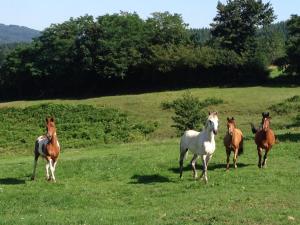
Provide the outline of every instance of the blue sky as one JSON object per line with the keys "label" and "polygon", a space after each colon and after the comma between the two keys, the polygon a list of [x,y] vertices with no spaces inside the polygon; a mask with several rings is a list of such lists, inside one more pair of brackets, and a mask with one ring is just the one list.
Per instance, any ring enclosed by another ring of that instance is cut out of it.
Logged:
{"label": "blue sky", "polygon": [[[172,13],[177,13],[181,14],[185,22],[189,24],[190,27],[195,28],[208,27],[216,13],[217,0],[0,0],[0,23],[21,25],[40,30],[42,30],[53,23],[60,23],[67,20],[71,17],[76,17],[88,14],[92,15],[96,17],[108,13],[110,14],[122,11],[137,12],[142,18],[146,19],[153,12],[161,12],[168,11]],[[277,21],[287,20],[291,14],[300,14],[300,0],[270,0],[273,7],[278,18]],[[221,0],[221,2],[226,2],[226,0]],[[264,3],[269,1],[263,0]]]}

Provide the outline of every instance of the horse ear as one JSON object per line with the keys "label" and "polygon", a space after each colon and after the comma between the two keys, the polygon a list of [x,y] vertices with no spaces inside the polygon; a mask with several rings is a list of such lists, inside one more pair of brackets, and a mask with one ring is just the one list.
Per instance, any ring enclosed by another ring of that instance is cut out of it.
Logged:
{"label": "horse ear", "polygon": [[211,114],[210,110],[208,115],[212,115]]}
{"label": "horse ear", "polygon": [[50,120],[51,122],[55,122],[55,121],[54,117],[51,117]]}
{"label": "horse ear", "polygon": [[234,118],[233,116],[231,120],[234,120]]}
{"label": "horse ear", "polygon": [[269,117],[269,112],[266,113],[267,117]]}
{"label": "horse ear", "polygon": [[229,119],[231,118],[227,117],[227,121],[231,120]]}
{"label": "horse ear", "polygon": [[47,116],[45,120],[47,124],[49,120],[49,119]]}

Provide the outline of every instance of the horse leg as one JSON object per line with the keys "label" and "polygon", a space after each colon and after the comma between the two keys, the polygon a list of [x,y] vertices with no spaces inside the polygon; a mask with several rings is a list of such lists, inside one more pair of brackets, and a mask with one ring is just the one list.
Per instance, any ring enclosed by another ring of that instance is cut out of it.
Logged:
{"label": "horse leg", "polygon": [[51,177],[53,181],[56,182],[54,174],[54,162],[52,158],[50,158],[49,161],[51,176],[50,181],[51,179]]}
{"label": "horse leg", "polygon": [[187,148],[185,151],[180,150],[180,155],[179,166],[180,178],[182,178],[183,168],[183,161],[185,157],[186,153],[188,150]]}
{"label": "horse leg", "polygon": [[46,167],[46,178],[49,182],[51,179],[49,173],[50,164],[50,160],[47,158],[45,159],[47,160]]}
{"label": "horse leg", "polygon": [[39,156],[39,152],[38,151],[39,145],[38,141],[35,142],[34,155],[34,161],[33,172],[31,178],[31,180],[34,180],[35,178],[36,171],[37,161]]}
{"label": "horse leg", "polygon": [[237,158],[238,152],[238,148],[235,148],[234,151],[234,159],[233,157],[234,165],[235,170],[237,167]]}
{"label": "horse leg", "polygon": [[191,163],[193,171],[193,176],[195,180],[197,177],[198,177],[196,169],[196,162],[198,158],[198,155],[196,154],[194,154],[193,159],[192,157]]}
{"label": "horse leg", "polygon": [[229,164],[230,160],[231,149],[230,151],[230,149],[226,149],[227,161],[226,159],[227,165],[226,166],[226,170],[229,170],[230,166]]}
{"label": "horse leg", "polygon": [[39,155],[40,154],[35,153],[34,161],[33,172],[31,178],[31,180],[34,180],[35,178],[37,163]]}
{"label": "horse leg", "polygon": [[257,148],[259,161],[258,162],[258,167],[261,168],[262,168],[262,148],[258,147]]}
{"label": "horse leg", "polygon": [[266,149],[263,160],[262,166],[265,168],[267,167],[267,154],[268,156],[269,149]]}
{"label": "horse leg", "polygon": [[203,167],[203,171],[201,177],[202,179],[202,176],[206,184],[208,180],[207,177],[207,168],[208,162],[210,158],[210,155],[203,155],[202,158]]}
{"label": "horse leg", "polygon": [[54,172],[55,173],[56,166],[57,162],[57,160],[56,158],[53,162],[53,166]]}

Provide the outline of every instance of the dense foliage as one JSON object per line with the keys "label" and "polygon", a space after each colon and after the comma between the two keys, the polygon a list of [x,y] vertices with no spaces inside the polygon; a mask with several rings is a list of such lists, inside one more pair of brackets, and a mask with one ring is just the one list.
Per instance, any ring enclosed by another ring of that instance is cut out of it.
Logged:
{"label": "dense foliage", "polygon": [[0,108],[0,150],[6,148],[27,148],[34,147],[34,140],[40,135],[45,134],[45,118],[48,116],[55,116],[58,136],[63,148],[88,146],[92,144],[115,143],[125,143],[145,139],[146,135],[154,131],[156,127],[155,123],[148,122],[146,123],[134,121],[128,117],[128,115],[112,108],[99,108],[89,105],[45,104],[41,104],[23,108]]}
{"label": "dense foliage", "polygon": [[171,102],[162,102],[162,109],[172,109],[175,114],[172,118],[174,124],[171,126],[176,128],[178,134],[182,136],[183,132],[190,129],[201,130],[202,126],[205,122],[207,118],[208,113],[207,108],[209,106],[221,104],[223,103],[223,99],[213,98],[208,98],[202,101],[198,98],[193,96],[190,92],[186,92],[180,97]]}
{"label": "dense foliage", "polygon": [[212,34],[214,38],[222,47],[233,50],[238,53],[241,53],[247,50],[249,46],[249,42],[253,41],[253,39],[259,26],[266,26],[272,23],[275,18],[273,9],[270,3],[265,4],[260,0],[227,0],[226,5],[218,1],[217,10],[217,14],[214,19],[214,23],[211,24],[212,28]]}
{"label": "dense foliage", "polygon": [[61,24],[54,24],[47,28],[30,45],[18,47],[3,59],[0,74],[0,98],[9,97],[43,97],[85,95],[124,91],[191,86],[239,84],[257,83],[267,80],[269,74],[268,69],[269,65],[285,57],[285,47],[286,33],[284,24],[274,27],[268,25],[274,20],[273,9],[270,3],[263,4],[260,0],[230,0],[225,4],[219,3],[217,7],[218,11],[211,29],[189,29],[179,14],[172,14],[168,12],[154,13],[146,20],[141,19],[136,13],[121,12],[111,15],[107,14],[96,18],[88,15],[77,18],[73,18]]}
{"label": "dense foliage", "polygon": [[300,75],[300,63],[299,65],[300,59],[300,16],[296,15],[292,15],[290,19],[289,21],[288,19],[287,25],[289,33],[288,39],[287,58],[288,70],[291,74],[295,74]]}

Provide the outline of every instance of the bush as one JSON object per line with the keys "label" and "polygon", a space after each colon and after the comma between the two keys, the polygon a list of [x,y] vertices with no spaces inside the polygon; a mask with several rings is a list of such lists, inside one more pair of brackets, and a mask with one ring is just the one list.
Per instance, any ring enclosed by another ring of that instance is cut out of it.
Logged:
{"label": "bush", "polygon": [[175,114],[176,115],[171,117],[174,122],[173,126],[177,129],[179,135],[182,135],[185,130],[192,129],[196,129],[202,126],[205,122],[207,117],[207,113],[204,109],[209,106],[216,105],[224,103],[223,99],[213,98],[208,98],[203,101],[201,101],[197,98],[193,96],[190,92],[185,92],[181,97],[171,102],[164,102],[160,104],[163,109],[173,109]]}
{"label": "bush", "polygon": [[45,117],[50,116],[54,116],[56,120],[57,131],[59,140],[64,148],[81,147],[99,143],[122,143],[135,141],[145,137],[156,129],[157,124],[152,122],[140,122],[129,119],[128,115],[116,109],[108,108],[99,108],[89,105],[45,104],[38,105],[27,107],[23,109],[19,108],[4,108],[0,109],[0,148],[33,148],[36,137],[45,133]]}
{"label": "bush", "polygon": [[287,99],[280,103],[276,104],[273,105],[269,107],[269,109],[277,113],[277,114],[281,114],[292,113],[300,110],[300,96],[298,95],[296,95],[292,97]]}

